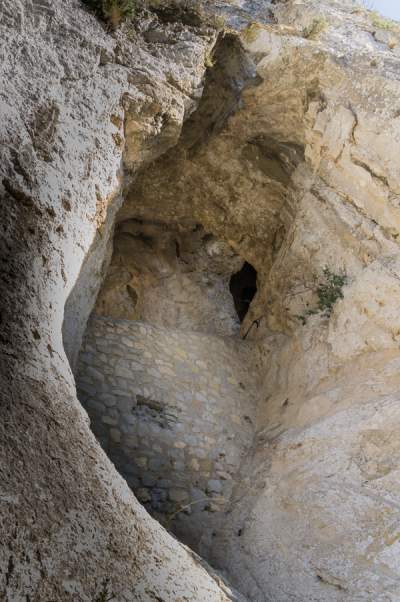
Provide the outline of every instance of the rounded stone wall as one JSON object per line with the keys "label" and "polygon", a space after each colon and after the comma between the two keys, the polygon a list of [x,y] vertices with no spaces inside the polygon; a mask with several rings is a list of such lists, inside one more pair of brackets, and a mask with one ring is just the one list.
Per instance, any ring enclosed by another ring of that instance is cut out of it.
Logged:
{"label": "rounded stone wall", "polygon": [[241,463],[252,444],[256,403],[257,370],[256,349],[253,344],[234,339],[167,329],[141,322],[91,317],[79,359],[77,382],[79,397],[89,414],[94,432],[111,459],[145,507],[184,541],[204,554],[227,509]]}

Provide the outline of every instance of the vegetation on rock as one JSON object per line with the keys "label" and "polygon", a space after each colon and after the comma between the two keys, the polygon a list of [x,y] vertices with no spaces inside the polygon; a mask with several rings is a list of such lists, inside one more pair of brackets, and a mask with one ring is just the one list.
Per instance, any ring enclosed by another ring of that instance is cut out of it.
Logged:
{"label": "vegetation on rock", "polygon": [[309,39],[317,39],[320,34],[326,29],[328,25],[328,21],[323,17],[315,18],[312,23],[304,28],[302,33],[304,38]]}
{"label": "vegetation on rock", "polygon": [[346,285],[348,281],[347,276],[344,271],[338,274],[333,273],[328,267],[325,267],[323,273],[324,280],[319,283],[315,291],[318,298],[317,307],[308,310],[304,313],[295,317],[297,317],[305,326],[308,316],[320,313],[329,318],[333,310],[333,307],[336,301],[343,298],[342,288]]}
{"label": "vegetation on rock", "polygon": [[138,6],[137,0],[81,0],[102,19],[114,27],[117,27],[121,22],[127,18],[134,16]]}
{"label": "vegetation on rock", "polygon": [[115,29],[124,21],[135,16],[140,9],[149,10],[157,15],[161,21],[166,23],[180,21],[187,26],[200,27],[204,25],[217,30],[222,30],[225,26],[225,19],[219,15],[209,14],[204,10],[203,2],[196,2],[192,0],[181,4],[175,0],[82,0],[82,2],[98,16],[102,20]]}
{"label": "vegetation on rock", "polygon": [[374,26],[378,29],[397,31],[400,29],[397,23],[391,19],[383,17],[378,11],[371,11],[371,21]]}

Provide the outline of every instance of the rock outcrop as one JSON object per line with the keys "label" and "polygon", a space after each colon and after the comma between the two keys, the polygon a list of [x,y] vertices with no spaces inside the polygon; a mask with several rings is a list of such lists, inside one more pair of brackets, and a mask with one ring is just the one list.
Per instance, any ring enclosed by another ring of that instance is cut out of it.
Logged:
{"label": "rock outcrop", "polygon": [[[151,334],[166,328],[194,330],[188,341],[212,335],[242,337],[263,363],[252,392],[251,441],[245,441],[246,455],[234,463],[234,486],[206,545],[207,558],[251,602],[399,601],[400,596],[398,548],[399,468],[400,451],[399,364],[400,105],[400,37],[398,25],[378,19],[349,0],[298,0],[204,3],[214,21],[183,18],[188,9],[148,12],[110,32],[76,0],[57,3],[3,0],[0,10],[1,48],[1,279],[2,422],[0,428],[1,519],[0,592],[5,601],[78,600],[228,600],[241,599],[147,514],[94,438],[85,411],[77,400],[73,375],[90,313],[109,317],[95,320],[144,320]],[[245,261],[257,271],[257,290],[240,327],[229,292],[229,279]],[[90,398],[92,411],[103,401]],[[224,397],[220,407],[232,408]]]}
{"label": "rock outcrop", "polygon": [[79,349],[81,337],[102,281],[102,268],[107,265],[113,217],[121,202],[120,191],[125,169],[133,170],[175,145],[184,119],[193,111],[201,94],[205,58],[216,37],[212,30],[197,31],[179,24],[162,25],[162,32],[173,44],[156,45],[139,37],[131,40],[122,29],[111,36],[78,0],[29,2],[4,0],[0,8],[1,50],[1,252],[2,268],[1,321],[1,456],[0,597],[6,601],[83,600],[227,600],[233,598],[194,558],[147,515],[101,449],[90,431],[88,419],[76,397],[74,382],[65,353],[61,334],[66,300],[65,344],[72,361]]}

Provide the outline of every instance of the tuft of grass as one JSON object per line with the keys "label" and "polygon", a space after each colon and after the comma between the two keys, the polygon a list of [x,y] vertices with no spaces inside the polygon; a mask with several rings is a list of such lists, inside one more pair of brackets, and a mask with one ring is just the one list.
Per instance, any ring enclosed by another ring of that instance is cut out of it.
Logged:
{"label": "tuft of grass", "polygon": [[377,11],[371,11],[370,15],[371,17],[371,21],[374,27],[378,29],[388,30],[392,30],[397,29],[397,24],[393,21],[384,17]]}
{"label": "tuft of grass", "polygon": [[323,271],[323,280],[318,285],[315,291],[318,298],[317,306],[304,312],[303,314],[295,316],[298,319],[305,325],[309,316],[320,313],[327,317],[331,316],[336,301],[343,298],[342,288],[347,284],[348,280],[347,276],[343,270],[340,274],[336,274],[327,267],[325,267]]}
{"label": "tuft of grass", "polygon": [[302,34],[304,38],[313,40],[317,39],[322,32],[328,28],[328,22],[325,17],[317,17],[319,18],[314,18],[312,22],[307,26],[303,28]]}
{"label": "tuft of grass", "polygon": [[242,34],[243,38],[246,42],[250,44],[256,40],[260,32],[263,28],[261,24],[256,22],[251,22],[245,29]]}

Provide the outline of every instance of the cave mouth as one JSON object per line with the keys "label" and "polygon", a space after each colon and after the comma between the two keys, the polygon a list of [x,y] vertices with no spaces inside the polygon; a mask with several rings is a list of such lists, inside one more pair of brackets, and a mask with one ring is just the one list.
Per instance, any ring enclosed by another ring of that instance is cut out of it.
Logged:
{"label": "cave mouth", "polygon": [[[199,205],[188,212],[189,189],[177,205],[174,190],[177,171],[202,162],[202,149],[221,133],[228,118],[238,107],[242,86],[254,75],[233,36],[226,36],[218,42],[214,53],[215,67],[208,69],[202,100],[198,108],[185,123],[179,145],[139,173],[132,189],[123,191],[124,202],[116,217],[112,250],[102,266],[102,285],[85,332],[75,369],[78,397],[89,415],[93,432],[114,465],[147,511],[185,544],[211,562],[216,539],[221,535],[234,492],[241,482],[241,463],[253,446],[258,396],[258,366],[252,355],[251,341],[241,344],[240,326],[257,291],[257,271],[243,259],[249,254],[247,247],[240,254],[228,242],[231,238],[217,219],[211,221]],[[83,271],[67,313],[76,317],[82,296],[89,296],[90,270],[94,273],[93,264],[88,262]],[[171,204],[160,199],[161,191],[171,191]],[[180,163],[188,155],[190,165]],[[94,263],[102,253],[92,254]]]}
{"label": "cave mouth", "polygon": [[257,272],[253,266],[246,261],[239,271],[232,275],[229,286],[234,302],[235,308],[240,321],[242,323],[249,309],[251,303],[257,291]]}

